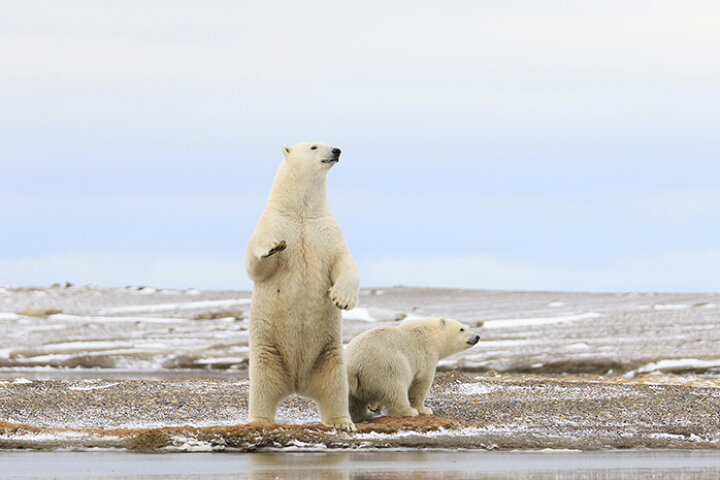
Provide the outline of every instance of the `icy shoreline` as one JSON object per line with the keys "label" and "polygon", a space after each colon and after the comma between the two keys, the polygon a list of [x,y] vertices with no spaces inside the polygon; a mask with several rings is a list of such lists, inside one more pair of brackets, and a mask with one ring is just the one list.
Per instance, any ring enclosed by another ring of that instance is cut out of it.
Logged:
{"label": "icy shoreline", "polygon": [[0,386],[0,449],[34,449],[38,450],[114,448],[142,451],[256,451],[266,449],[309,451],[332,449],[464,448],[471,449],[568,449],[589,450],[619,448],[720,449],[720,384],[717,380],[678,378],[613,379],[601,378],[485,377],[470,378],[456,373],[439,374],[428,403],[437,416],[395,419],[385,417],[358,426],[358,434],[336,432],[319,425],[315,405],[294,396],[281,407],[277,424],[246,425],[248,383],[244,381],[198,380],[178,381],[11,381]]}

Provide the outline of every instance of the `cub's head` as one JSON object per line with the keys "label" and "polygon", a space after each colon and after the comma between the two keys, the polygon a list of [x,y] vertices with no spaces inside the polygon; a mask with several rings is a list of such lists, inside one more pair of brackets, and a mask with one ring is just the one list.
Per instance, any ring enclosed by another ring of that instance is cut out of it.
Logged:
{"label": "cub's head", "polygon": [[436,319],[440,331],[444,340],[444,356],[460,352],[477,344],[481,337],[474,332],[467,326],[455,320],[443,318]]}
{"label": "cub's head", "polygon": [[307,172],[326,172],[339,161],[341,151],[340,149],[321,142],[310,142],[297,144],[291,147],[284,146],[282,149],[284,160],[287,164]]}

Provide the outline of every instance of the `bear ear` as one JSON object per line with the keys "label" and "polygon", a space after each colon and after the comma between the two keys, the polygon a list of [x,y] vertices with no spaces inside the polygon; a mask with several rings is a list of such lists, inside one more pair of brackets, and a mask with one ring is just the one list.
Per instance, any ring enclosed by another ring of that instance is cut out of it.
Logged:
{"label": "bear ear", "polygon": [[440,322],[441,327],[445,327],[447,323],[446,319],[441,317]]}
{"label": "bear ear", "polygon": [[290,154],[291,148],[287,146],[283,146],[282,149],[283,156],[286,156]]}

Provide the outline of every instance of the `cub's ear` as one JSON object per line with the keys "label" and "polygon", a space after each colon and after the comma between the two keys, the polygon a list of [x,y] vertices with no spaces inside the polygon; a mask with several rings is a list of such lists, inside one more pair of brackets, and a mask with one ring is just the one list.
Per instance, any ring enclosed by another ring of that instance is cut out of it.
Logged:
{"label": "cub's ear", "polygon": [[446,319],[441,317],[440,322],[441,327],[445,327],[447,323]]}
{"label": "cub's ear", "polygon": [[282,149],[283,156],[287,156],[290,153],[291,149],[291,148],[287,146],[283,146]]}

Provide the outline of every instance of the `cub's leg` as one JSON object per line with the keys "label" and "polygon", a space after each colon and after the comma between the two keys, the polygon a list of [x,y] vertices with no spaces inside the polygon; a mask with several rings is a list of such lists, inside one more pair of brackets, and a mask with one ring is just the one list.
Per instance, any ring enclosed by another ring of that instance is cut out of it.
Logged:
{"label": "cub's leg", "polygon": [[422,415],[432,415],[432,410],[424,406],[424,402],[426,398],[433,381],[434,375],[427,377],[423,377],[415,380],[411,385],[408,393],[410,404]]}
{"label": "cub's leg", "polygon": [[412,407],[408,398],[408,388],[406,383],[389,383],[386,390],[383,394],[383,398],[379,400],[385,407],[389,417],[395,417],[416,416],[419,414],[418,410]]}
{"label": "cub's leg", "polygon": [[252,345],[251,350],[249,372],[250,387],[249,404],[249,423],[274,422],[276,411],[280,402],[291,393],[287,369],[283,360],[276,348],[270,345]]}
{"label": "cub's leg", "polygon": [[380,372],[376,371],[373,379],[367,383],[373,386],[374,405],[380,406],[384,406],[389,417],[418,416],[418,411],[409,404],[408,391],[412,382],[413,378],[412,370],[407,359],[399,357],[392,360],[392,367]]}
{"label": "cub's leg", "polygon": [[349,408],[351,419],[356,423],[368,421],[374,418],[374,416],[368,409],[368,402],[352,396],[350,396],[349,403]]}
{"label": "cub's leg", "polygon": [[315,362],[306,387],[307,395],[314,399],[318,404],[322,423],[328,426],[345,431],[357,431],[350,417],[349,410],[349,395],[346,368],[344,364],[342,346],[331,346],[321,352]]}

